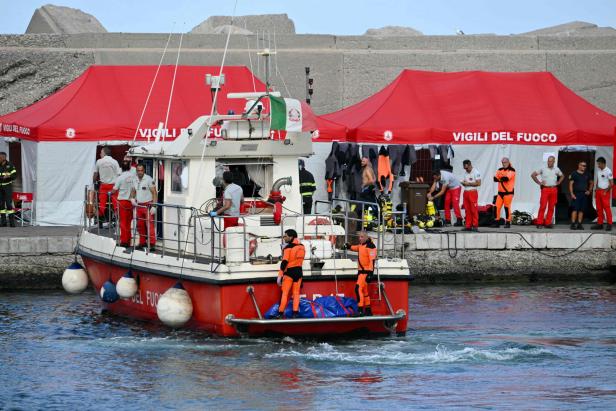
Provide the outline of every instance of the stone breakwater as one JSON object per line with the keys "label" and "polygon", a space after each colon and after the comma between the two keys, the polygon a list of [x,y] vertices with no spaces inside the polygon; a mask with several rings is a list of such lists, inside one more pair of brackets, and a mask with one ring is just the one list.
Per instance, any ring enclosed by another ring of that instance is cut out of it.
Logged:
{"label": "stone breakwater", "polygon": [[[314,78],[313,108],[319,114],[335,111],[372,95],[390,82],[405,68],[445,72],[473,70],[519,72],[526,71],[548,71],[577,93],[605,111],[616,114],[616,34],[591,37],[538,35],[514,36],[479,35],[475,36],[398,36],[392,37],[276,34],[277,54],[273,61],[272,80],[276,87],[297,98],[305,97],[305,67],[311,67],[310,77]],[[78,76],[91,64],[132,65],[158,65],[169,34],[82,33],[78,34],[46,34],[0,35],[0,115],[26,106],[52,93]],[[227,36],[219,34],[184,34],[179,63],[187,65],[220,65]],[[257,49],[269,45],[267,35],[231,35],[226,64],[249,66],[260,78],[265,79],[264,61],[256,55]],[[180,35],[172,37],[162,64],[175,64]]]}

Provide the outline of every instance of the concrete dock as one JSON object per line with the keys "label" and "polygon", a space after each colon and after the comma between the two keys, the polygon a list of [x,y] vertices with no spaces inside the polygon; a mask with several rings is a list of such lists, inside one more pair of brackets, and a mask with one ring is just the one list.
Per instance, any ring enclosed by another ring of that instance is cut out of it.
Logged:
{"label": "concrete dock", "polygon": [[0,231],[0,290],[15,289],[50,289],[61,288],[61,277],[64,270],[73,260],[79,227],[22,227],[8,228],[2,227]]}
{"label": "concrete dock", "polygon": [[[538,229],[534,226],[513,226],[509,229],[501,228],[480,228],[480,232],[464,232],[457,228],[448,228],[427,233],[405,235],[406,251],[405,255],[417,282],[439,283],[446,282],[579,280],[613,280],[612,268],[616,263],[616,237],[611,232],[590,230],[590,224],[586,224],[583,231],[571,231],[568,225],[559,225],[552,229]],[[386,245],[389,240],[385,234]]]}
{"label": "concrete dock", "polygon": [[[589,223],[584,231],[570,231],[567,225],[557,226],[551,230],[537,229],[533,226],[514,226],[510,229],[498,228],[481,228],[479,233],[463,232],[458,228],[448,228],[404,236],[406,255],[415,283],[439,283],[556,281],[561,280],[614,280],[616,263],[616,236],[610,232],[589,230]],[[60,289],[63,270],[74,260],[74,250],[77,243],[78,227],[18,227],[0,229],[0,289]],[[393,234],[384,233],[385,249],[393,247]]]}

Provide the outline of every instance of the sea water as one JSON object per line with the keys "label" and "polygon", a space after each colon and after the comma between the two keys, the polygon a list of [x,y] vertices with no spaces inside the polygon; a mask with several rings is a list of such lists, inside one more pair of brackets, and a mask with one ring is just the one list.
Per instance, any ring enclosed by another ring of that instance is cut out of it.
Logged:
{"label": "sea water", "polygon": [[0,293],[0,409],[254,409],[508,409],[616,409],[616,286],[605,284],[525,284],[500,286],[411,286],[409,331],[405,337],[320,341],[291,338],[226,339],[190,331],[173,331],[160,326],[117,318],[100,312],[98,297],[91,291],[73,297],[60,292],[30,293]]}

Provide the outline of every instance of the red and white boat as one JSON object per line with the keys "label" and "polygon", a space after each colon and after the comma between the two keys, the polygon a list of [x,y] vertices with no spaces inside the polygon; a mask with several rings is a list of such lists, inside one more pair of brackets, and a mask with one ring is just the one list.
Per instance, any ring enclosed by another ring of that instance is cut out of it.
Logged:
{"label": "red and white boat", "polygon": [[[306,247],[302,293],[308,299],[330,295],[354,297],[357,265],[351,252],[338,250],[335,245],[354,240],[344,229],[358,223],[346,215],[333,215],[329,203],[317,205],[325,212],[303,216],[298,173],[298,158],[310,156],[313,152],[310,133],[288,132],[282,138],[271,132],[267,98],[275,93],[236,93],[227,97],[248,99],[246,112],[240,115],[213,115],[197,118],[174,142],[156,143],[131,149],[132,154],[165,165],[153,169],[155,181],[159,181],[158,171],[164,169],[161,181],[164,203],[158,205],[159,233],[155,251],[121,247],[115,229],[99,229],[96,221],[88,219],[78,241],[78,253],[84,261],[87,274],[96,291],[101,290],[108,281],[115,286],[129,270],[136,285],[133,296],[102,303],[109,312],[125,317],[156,322],[161,322],[159,302],[165,293],[179,283],[184,288],[190,311],[179,309],[186,317],[170,325],[201,329],[220,336],[259,335],[332,335],[362,333],[376,334],[405,333],[407,328],[409,267],[400,250],[385,251],[380,234],[374,234],[379,253],[375,272],[377,280],[369,284],[373,317],[304,318],[268,320],[262,314],[280,299],[280,289],[276,284],[283,230],[294,228]],[[266,197],[253,196],[246,198],[239,226],[225,229],[221,216],[212,218],[208,214],[216,200],[217,188],[213,181],[223,167],[231,169],[242,179],[257,183]],[[215,137],[210,137],[210,130],[218,124],[221,128]],[[348,211],[353,202],[338,200]]]}

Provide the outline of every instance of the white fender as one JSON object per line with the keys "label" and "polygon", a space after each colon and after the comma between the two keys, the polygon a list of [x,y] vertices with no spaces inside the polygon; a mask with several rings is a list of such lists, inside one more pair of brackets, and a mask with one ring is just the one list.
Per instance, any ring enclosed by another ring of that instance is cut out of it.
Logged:
{"label": "white fender", "polygon": [[83,292],[87,288],[88,284],[88,277],[85,271],[81,265],[76,262],[74,262],[66,268],[63,274],[62,279],[62,284],[64,289],[69,293],[73,294],[77,294]]}
{"label": "white fender", "polygon": [[161,322],[170,327],[175,328],[183,326],[192,317],[193,307],[190,297],[179,281],[175,286],[170,288],[164,293],[160,297],[157,304],[157,315]]}
{"label": "white fender", "polygon": [[136,279],[133,277],[131,269],[129,270],[119,279],[116,285],[116,289],[118,294],[120,298],[126,299],[131,298],[136,294],[138,287]]}

